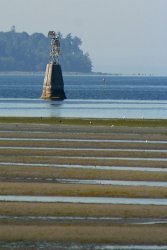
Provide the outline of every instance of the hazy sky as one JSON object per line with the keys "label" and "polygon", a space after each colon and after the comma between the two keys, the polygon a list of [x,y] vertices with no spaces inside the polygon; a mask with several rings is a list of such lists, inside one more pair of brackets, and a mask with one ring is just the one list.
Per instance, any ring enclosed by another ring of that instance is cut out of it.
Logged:
{"label": "hazy sky", "polygon": [[18,32],[25,31],[31,34],[35,32],[43,32],[46,36],[49,30],[59,31],[65,35],[71,32],[73,36],[79,36],[83,42],[82,48],[84,52],[88,52],[93,62],[93,71],[97,71],[113,73],[147,73],[167,75],[167,0],[0,0],[0,31],[9,31],[12,25],[15,25]]}

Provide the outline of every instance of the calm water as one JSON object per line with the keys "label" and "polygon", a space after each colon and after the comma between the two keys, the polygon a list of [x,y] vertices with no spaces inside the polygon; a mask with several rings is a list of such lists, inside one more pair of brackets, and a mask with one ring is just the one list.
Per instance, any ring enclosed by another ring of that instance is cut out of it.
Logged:
{"label": "calm water", "polygon": [[74,203],[93,204],[117,204],[136,205],[150,205],[167,206],[167,199],[155,198],[126,198],[100,197],[83,197],[63,196],[39,196],[21,195],[0,195],[0,201],[26,202],[30,202],[53,203],[57,202],[64,203]]}
{"label": "calm water", "polygon": [[[10,75],[0,74],[0,116],[20,116],[55,117],[74,117],[97,118],[163,118],[167,119],[167,77],[140,77],[108,76],[82,76],[78,75],[64,76],[65,89],[67,100],[63,101],[53,101],[41,100],[40,97],[42,89],[44,74]],[[102,81],[104,77],[106,81]]]}
{"label": "calm water", "polygon": [[24,243],[22,240],[21,242],[17,242],[7,243],[1,242],[1,244],[0,249],[4,250],[5,249],[25,249],[29,250],[27,249],[33,250],[31,249],[42,250],[47,250],[45,249],[54,250],[86,250],[84,249],[89,250],[166,250],[167,248],[167,246],[166,245],[162,246],[154,245],[133,245],[135,246],[129,245],[122,245],[98,244],[98,245],[91,243],[92,244],[87,243],[83,244],[69,243],[62,243],[38,242],[28,242]]}

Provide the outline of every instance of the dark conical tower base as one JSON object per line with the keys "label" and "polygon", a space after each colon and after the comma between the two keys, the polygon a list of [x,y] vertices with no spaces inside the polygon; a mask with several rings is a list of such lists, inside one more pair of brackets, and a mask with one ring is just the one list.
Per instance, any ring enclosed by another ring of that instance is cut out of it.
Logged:
{"label": "dark conical tower base", "polygon": [[62,100],[66,99],[66,96],[64,90],[64,84],[61,67],[59,64],[48,63],[50,64],[47,64],[44,81],[43,85],[43,89],[41,98],[46,99],[53,99]]}

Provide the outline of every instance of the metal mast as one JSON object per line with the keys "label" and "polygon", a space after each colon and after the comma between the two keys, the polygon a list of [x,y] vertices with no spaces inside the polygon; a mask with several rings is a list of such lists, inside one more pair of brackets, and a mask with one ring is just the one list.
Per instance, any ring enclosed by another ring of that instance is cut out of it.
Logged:
{"label": "metal mast", "polygon": [[57,33],[54,31],[49,31],[48,34],[48,36],[51,40],[50,56],[50,63],[57,64],[59,64],[59,60],[60,48],[60,44],[59,37],[58,33]]}

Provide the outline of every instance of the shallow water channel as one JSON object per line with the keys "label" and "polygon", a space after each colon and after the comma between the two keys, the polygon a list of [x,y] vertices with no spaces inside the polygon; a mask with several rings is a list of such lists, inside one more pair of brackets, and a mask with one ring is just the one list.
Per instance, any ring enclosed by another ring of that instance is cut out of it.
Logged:
{"label": "shallow water channel", "polygon": [[131,181],[113,180],[96,180],[70,179],[61,179],[53,178],[27,177],[0,177],[0,181],[9,180],[16,181],[20,181],[22,182],[27,181],[38,182],[43,181],[49,183],[49,182],[54,183],[72,184],[76,184],[95,185],[104,185],[121,186],[133,186],[140,187],[138,186],[155,187],[167,187],[167,182],[151,181]]}
{"label": "shallow water channel", "polygon": [[54,196],[37,196],[19,195],[0,195],[0,201],[5,201],[24,202],[32,202],[53,203],[57,202],[66,203],[77,203],[96,204],[124,204],[149,205],[167,205],[167,199],[151,198],[123,198],[103,197],[76,197]]}
{"label": "shallow water channel", "polygon": [[0,249],[13,249],[27,249],[47,250],[45,249],[54,250],[86,250],[84,249],[89,250],[167,250],[167,245],[162,246],[154,245],[123,245],[97,244],[91,243],[93,244],[86,244],[66,243],[57,243],[51,242],[53,243],[47,242],[36,242],[32,243],[28,242],[25,243],[21,242],[14,242],[10,243],[1,243]]}
{"label": "shallow water channel", "polygon": [[155,167],[138,167],[116,166],[101,166],[95,165],[97,166],[89,165],[78,165],[72,164],[74,165],[62,164],[54,164],[36,163],[27,163],[9,162],[0,162],[0,165],[13,166],[17,166],[38,167],[42,167],[67,168],[75,168],[82,169],[107,170],[114,170],[129,171],[133,171],[150,172],[167,172],[167,168]]}
{"label": "shallow water channel", "polygon": [[57,179],[57,182],[64,183],[82,184],[86,184],[101,185],[112,185],[129,186],[141,186],[158,187],[167,187],[167,182],[149,181],[129,181],[111,180],[88,180],[70,179]]}
{"label": "shallow water channel", "polygon": [[78,223],[85,222],[94,222],[98,223],[98,222],[102,223],[103,222],[107,223],[122,224],[141,224],[146,225],[163,224],[167,224],[167,217],[166,219],[152,218],[132,218],[112,217],[90,217],[87,216],[85,217],[60,216],[16,216],[0,215],[0,220],[6,222],[4,221],[10,220],[10,222],[13,221],[18,221],[22,222],[23,221],[27,221],[32,222],[30,221],[56,222],[67,222],[67,221],[71,223],[72,222],[80,222]]}
{"label": "shallow water channel", "polygon": [[0,141],[50,141],[48,142],[52,141],[69,142],[112,142],[129,143],[144,143],[159,144],[157,143],[167,144],[167,141],[165,140],[141,140],[123,139],[77,139],[71,138],[73,139],[65,138],[29,138],[17,138],[3,137],[5,138],[0,138]]}
{"label": "shallow water channel", "polygon": [[0,137],[0,141],[46,141],[50,142],[51,141],[68,142],[117,142],[126,143],[128,142],[133,143],[143,143],[160,144],[167,144],[167,141],[165,140],[141,140],[123,139],[85,139],[63,138],[29,138],[20,138],[2,137],[1,139]]}
{"label": "shallow water channel", "polygon": [[120,152],[139,152],[156,153],[167,153],[167,150],[161,149],[160,150],[156,149],[126,149],[116,148],[118,149],[112,148],[87,148],[69,147],[36,147],[29,146],[29,147],[24,146],[18,147],[20,146],[5,146],[1,147],[0,145],[0,149],[11,149],[28,150],[55,150],[68,151],[66,150],[73,151],[99,151]]}

